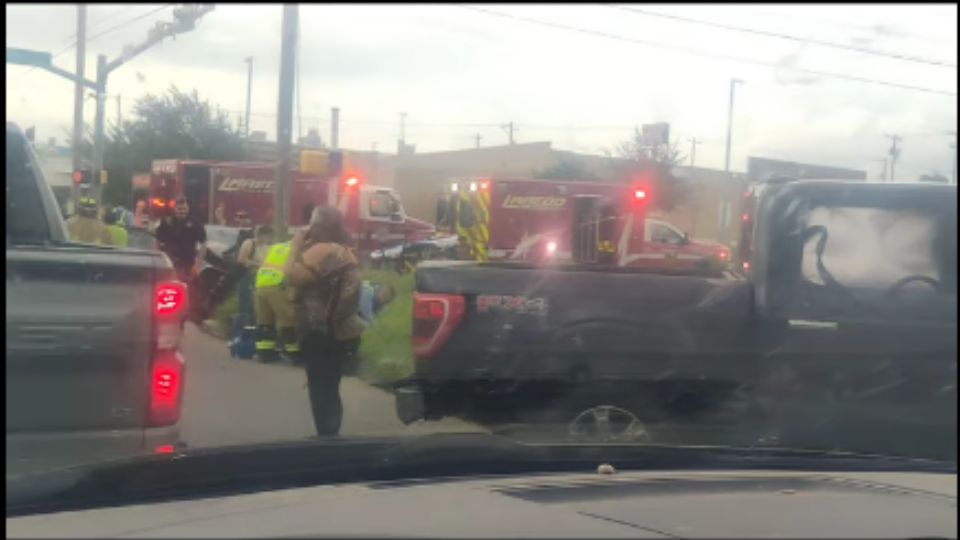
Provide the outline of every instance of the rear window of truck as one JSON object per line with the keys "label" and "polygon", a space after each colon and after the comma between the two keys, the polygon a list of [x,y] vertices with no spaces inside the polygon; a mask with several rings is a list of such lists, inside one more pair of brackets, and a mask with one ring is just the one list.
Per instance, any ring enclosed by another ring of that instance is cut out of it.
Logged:
{"label": "rear window of truck", "polygon": [[26,141],[22,136],[8,131],[6,141],[6,231],[8,244],[29,243],[41,243],[51,239],[49,225],[37,184],[35,162],[30,157]]}

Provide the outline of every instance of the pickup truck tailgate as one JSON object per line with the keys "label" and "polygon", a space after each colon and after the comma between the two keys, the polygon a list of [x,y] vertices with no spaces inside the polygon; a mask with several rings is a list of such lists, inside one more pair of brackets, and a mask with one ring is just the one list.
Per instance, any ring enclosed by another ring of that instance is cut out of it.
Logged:
{"label": "pickup truck tailgate", "polygon": [[68,244],[56,247],[26,248],[7,251],[7,313],[7,433],[142,428],[147,420],[150,359],[152,352],[152,308],[156,254]]}

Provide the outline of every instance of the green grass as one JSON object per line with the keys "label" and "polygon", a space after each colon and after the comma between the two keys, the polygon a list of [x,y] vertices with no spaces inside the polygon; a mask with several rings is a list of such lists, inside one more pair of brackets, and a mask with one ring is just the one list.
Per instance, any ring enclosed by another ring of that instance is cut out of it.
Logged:
{"label": "green grass", "polygon": [[[412,273],[401,275],[391,271],[370,271],[363,271],[363,279],[376,283],[393,285],[397,293],[394,301],[384,308],[377,317],[374,325],[364,332],[358,354],[359,360],[356,374],[365,381],[378,386],[387,386],[413,372],[413,355],[411,345],[412,315],[412,294],[414,286],[414,278]],[[214,311],[214,319],[228,335],[231,329],[231,318],[238,310],[238,297],[234,292]]]}
{"label": "green grass", "polygon": [[362,338],[359,353],[360,362],[358,375],[364,380],[374,385],[387,386],[413,372],[413,354],[411,346],[412,315],[412,296],[414,285],[414,277],[412,273],[402,275],[388,271],[366,271],[363,278],[375,283],[392,284],[397,293],[395,299],[380,312],[373,326],[367,329]]}

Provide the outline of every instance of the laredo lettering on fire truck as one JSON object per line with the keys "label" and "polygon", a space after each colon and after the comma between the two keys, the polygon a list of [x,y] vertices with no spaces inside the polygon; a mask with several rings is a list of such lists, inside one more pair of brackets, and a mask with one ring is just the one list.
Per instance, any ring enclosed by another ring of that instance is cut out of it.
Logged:
{"label": "laredo lettering on fire truck", "polygon": [[654,194],[654,173],[648,171],[633,182],[624,184],[581,181],[510,178],[481,178],[454,181],[438,207],[446,233],[457,235],[460,258],[479,261],[512,259],[530,262],[570,262],[611,265],[678,268],[685,267],[725,267],[729,260],[729,250],[720,244],[693,240],[671,224],[648,217]]}
{"label": "laredo lettering on fire truck", "polygon": [[[407,216],[398,195],[390,188],[365,184],[362,174],[349,162],[349,152],[301,151],[301,166],[291,170],[289,214],[289,227],[303,227],[307,225],[314,208],[333,204],[343,211],[361,256],[374,250],[429,238],[435,230],[431,224]],[[245,210],[254,225],[273,224],[273,199],[276,164],[271,162],[229,162],[186,160],[162,160],[153,162],[149,195],[151,220],[156,221],[173,212],[175,198],[183,194],[189,202],[193,220],[204,225],[237,226],[232,220],[239,210]]]}

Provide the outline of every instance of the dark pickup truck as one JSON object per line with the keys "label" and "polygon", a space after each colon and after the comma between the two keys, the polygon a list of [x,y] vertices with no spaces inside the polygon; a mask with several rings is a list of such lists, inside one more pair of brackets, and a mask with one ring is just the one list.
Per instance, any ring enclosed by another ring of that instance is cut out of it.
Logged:
{"label": "dark pickup truck", "polygon": [[8,475],[88,461],[172,450],[179,442],[178,429],[186,368],[179,347],[187,300],[185,285],[176,281],[171,261],[160,252],[97,246],[70,242],[61,216],[29,142],[18,127],[8,122],[6,136],[6,442]]}
{"label": "dark pickup truck", "polygon": [[[919,430],[942,425],[939,435],[956,450],[956,248],[956,186],[852,183],[832,181],[795,181],[768,186],[750,213],[750,273],[715,275],[582,266],[544,268],[512,264],[430,261],[417,266],[413,318],[414,374],[396,385],[398,416],[405,422],[453,415],[501,421],[538,418],[567,422],[595,406],[616,406],[647,422],[714,414],[760,427],[762,417],[781,427],[786,404],[798,404],[793,413],[884,424],[899,419]],[[819,420],[805,417],[792,425],[811,426]]]}

